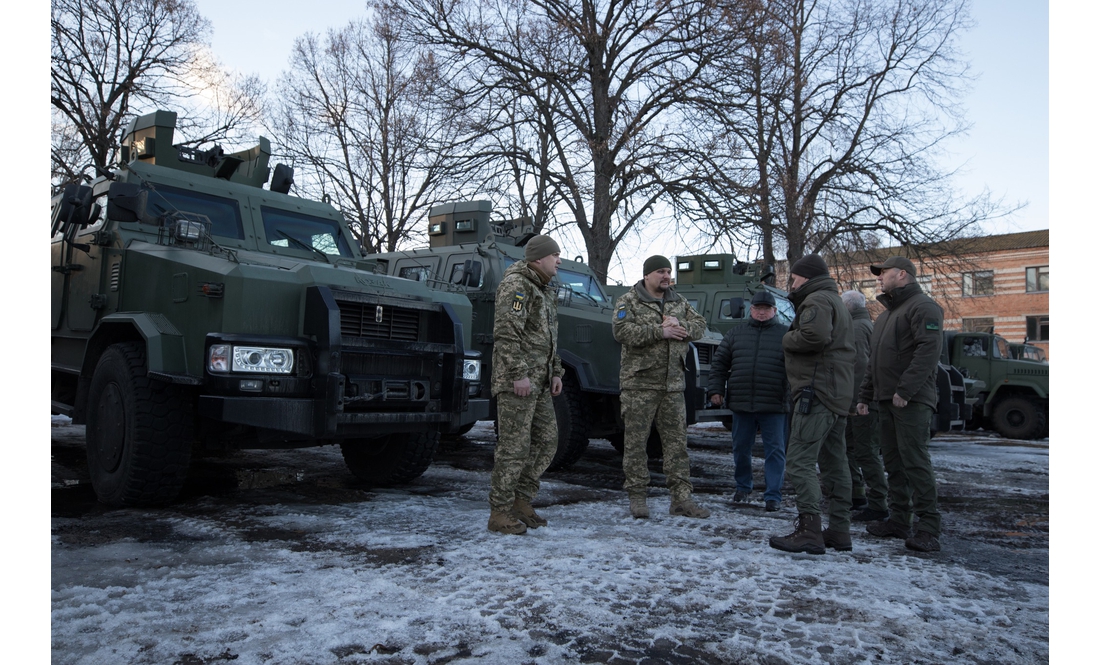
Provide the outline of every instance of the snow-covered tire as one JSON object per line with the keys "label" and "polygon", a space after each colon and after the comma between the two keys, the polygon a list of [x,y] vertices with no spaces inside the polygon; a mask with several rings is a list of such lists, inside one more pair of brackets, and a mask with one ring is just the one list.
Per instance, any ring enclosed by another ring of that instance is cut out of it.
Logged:
{"label": "snow-covered tire", "polygon": [[572,374],[567,372],[563,379],[563,388],[561,394],[553,398],[553,402],[558,432],[558,443],[557,450],[548,468],[549,471],[566,470],[578,461],[586,451],[588,446],[588,422],[587,411],[579,384]]}
{"label": "snow-covered tire", "polygon": [[88,466],[94,491],[101,502],[111,506],[134,506],[160,504],[173,500],[182,488],[188,471],[194,434],[194,411],[192,394],[183,387],[151,379],[147,375],[145,347],[139,342],[125,342],[108,347],[98,361],[89,387],[86,432]]}
{"label": "snow-covered tire", "polygon": [[993,424],[998,433],[1007,438],[1018,439],[1033,439],[1042,437],[1045,426],[1045,418],[1040,407],[1033,399],[1023,396],[1012,396],[999,401],[993,412]]}
{"label": "snow-covered tire", "polygon": [[351,439],[341,442],[341,451],[346,465],[356,478],[371,486],[388,486],[410,482],[424,473],[432,463],[440,438],[439,432],[392,433],[376,439]]}

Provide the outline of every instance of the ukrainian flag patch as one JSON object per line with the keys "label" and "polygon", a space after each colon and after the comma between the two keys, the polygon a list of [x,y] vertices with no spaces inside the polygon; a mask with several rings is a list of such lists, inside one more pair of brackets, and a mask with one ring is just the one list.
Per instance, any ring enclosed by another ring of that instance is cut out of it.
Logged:
{"label": "ukrainian flag patch", "polygon": [[522,312],[524,304],[525,298],[525,294],[521,292],[516,292],[511,307],[512,311],[516,313]]}

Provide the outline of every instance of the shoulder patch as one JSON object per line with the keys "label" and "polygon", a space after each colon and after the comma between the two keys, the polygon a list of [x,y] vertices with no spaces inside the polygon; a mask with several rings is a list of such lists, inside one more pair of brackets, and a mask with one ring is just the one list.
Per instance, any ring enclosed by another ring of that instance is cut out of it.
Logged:
{"label": "shoulder patch", "polygon": [[627,314],[626,310],[625,305],[619,308],[616,314],[616,319],[624,319]]}
{"label": "shoulder patch", "polygon": [[938,321],[933,319],[929,319],[931,320],[926,320],[925,325],[925,330],[932,330],[936,331],[940,330],[940,326]]}
{"label": "shoulder patch", "polygon": [[514,313],[519,313],[523,311],[524,304],[525,300],[525,293],[516,291],[514,297],[511,308]]}
{"label": "shoulder patch", "polygon": [[808,323],[812,321],[816,318],[817,311],[817,307],[809,307],[800,312],[799,313],[800,323],[803,324]]}

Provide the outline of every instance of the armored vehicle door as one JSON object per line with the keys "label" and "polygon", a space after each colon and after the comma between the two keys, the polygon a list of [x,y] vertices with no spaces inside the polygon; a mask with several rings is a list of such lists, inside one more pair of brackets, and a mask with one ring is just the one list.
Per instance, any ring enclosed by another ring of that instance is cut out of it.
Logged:
{"label": "armored vehicle door", "polygon": [[[72,242],[61,242],[57,248],[63,267],[62,272],[65,276],[65,308],[67,320],[67,328],[72,331],[90,331],[105,311],[107,294],[104,283],[106,277],[105,252],[106,248],[96,243],[97,233],[102,230],[106,215],[102,212],[98,218],[71,236]],[[54,306],[59,316],[61,307],[56,302]]]}

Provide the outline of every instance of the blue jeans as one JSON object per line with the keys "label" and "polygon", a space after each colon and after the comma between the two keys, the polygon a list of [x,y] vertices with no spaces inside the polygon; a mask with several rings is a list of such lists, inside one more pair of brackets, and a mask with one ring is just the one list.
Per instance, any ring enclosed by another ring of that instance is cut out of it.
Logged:
{"label": "blue jeans", "polygon": [[739,492],[751,493],[753,486],[751,453],[758,425],[761,433],[765,456],[765,500],[780,500],[786,461],[786,444],[789,434],[787,413],[748,413],[734,412],[732,420],[732,434],[736,487]]}

